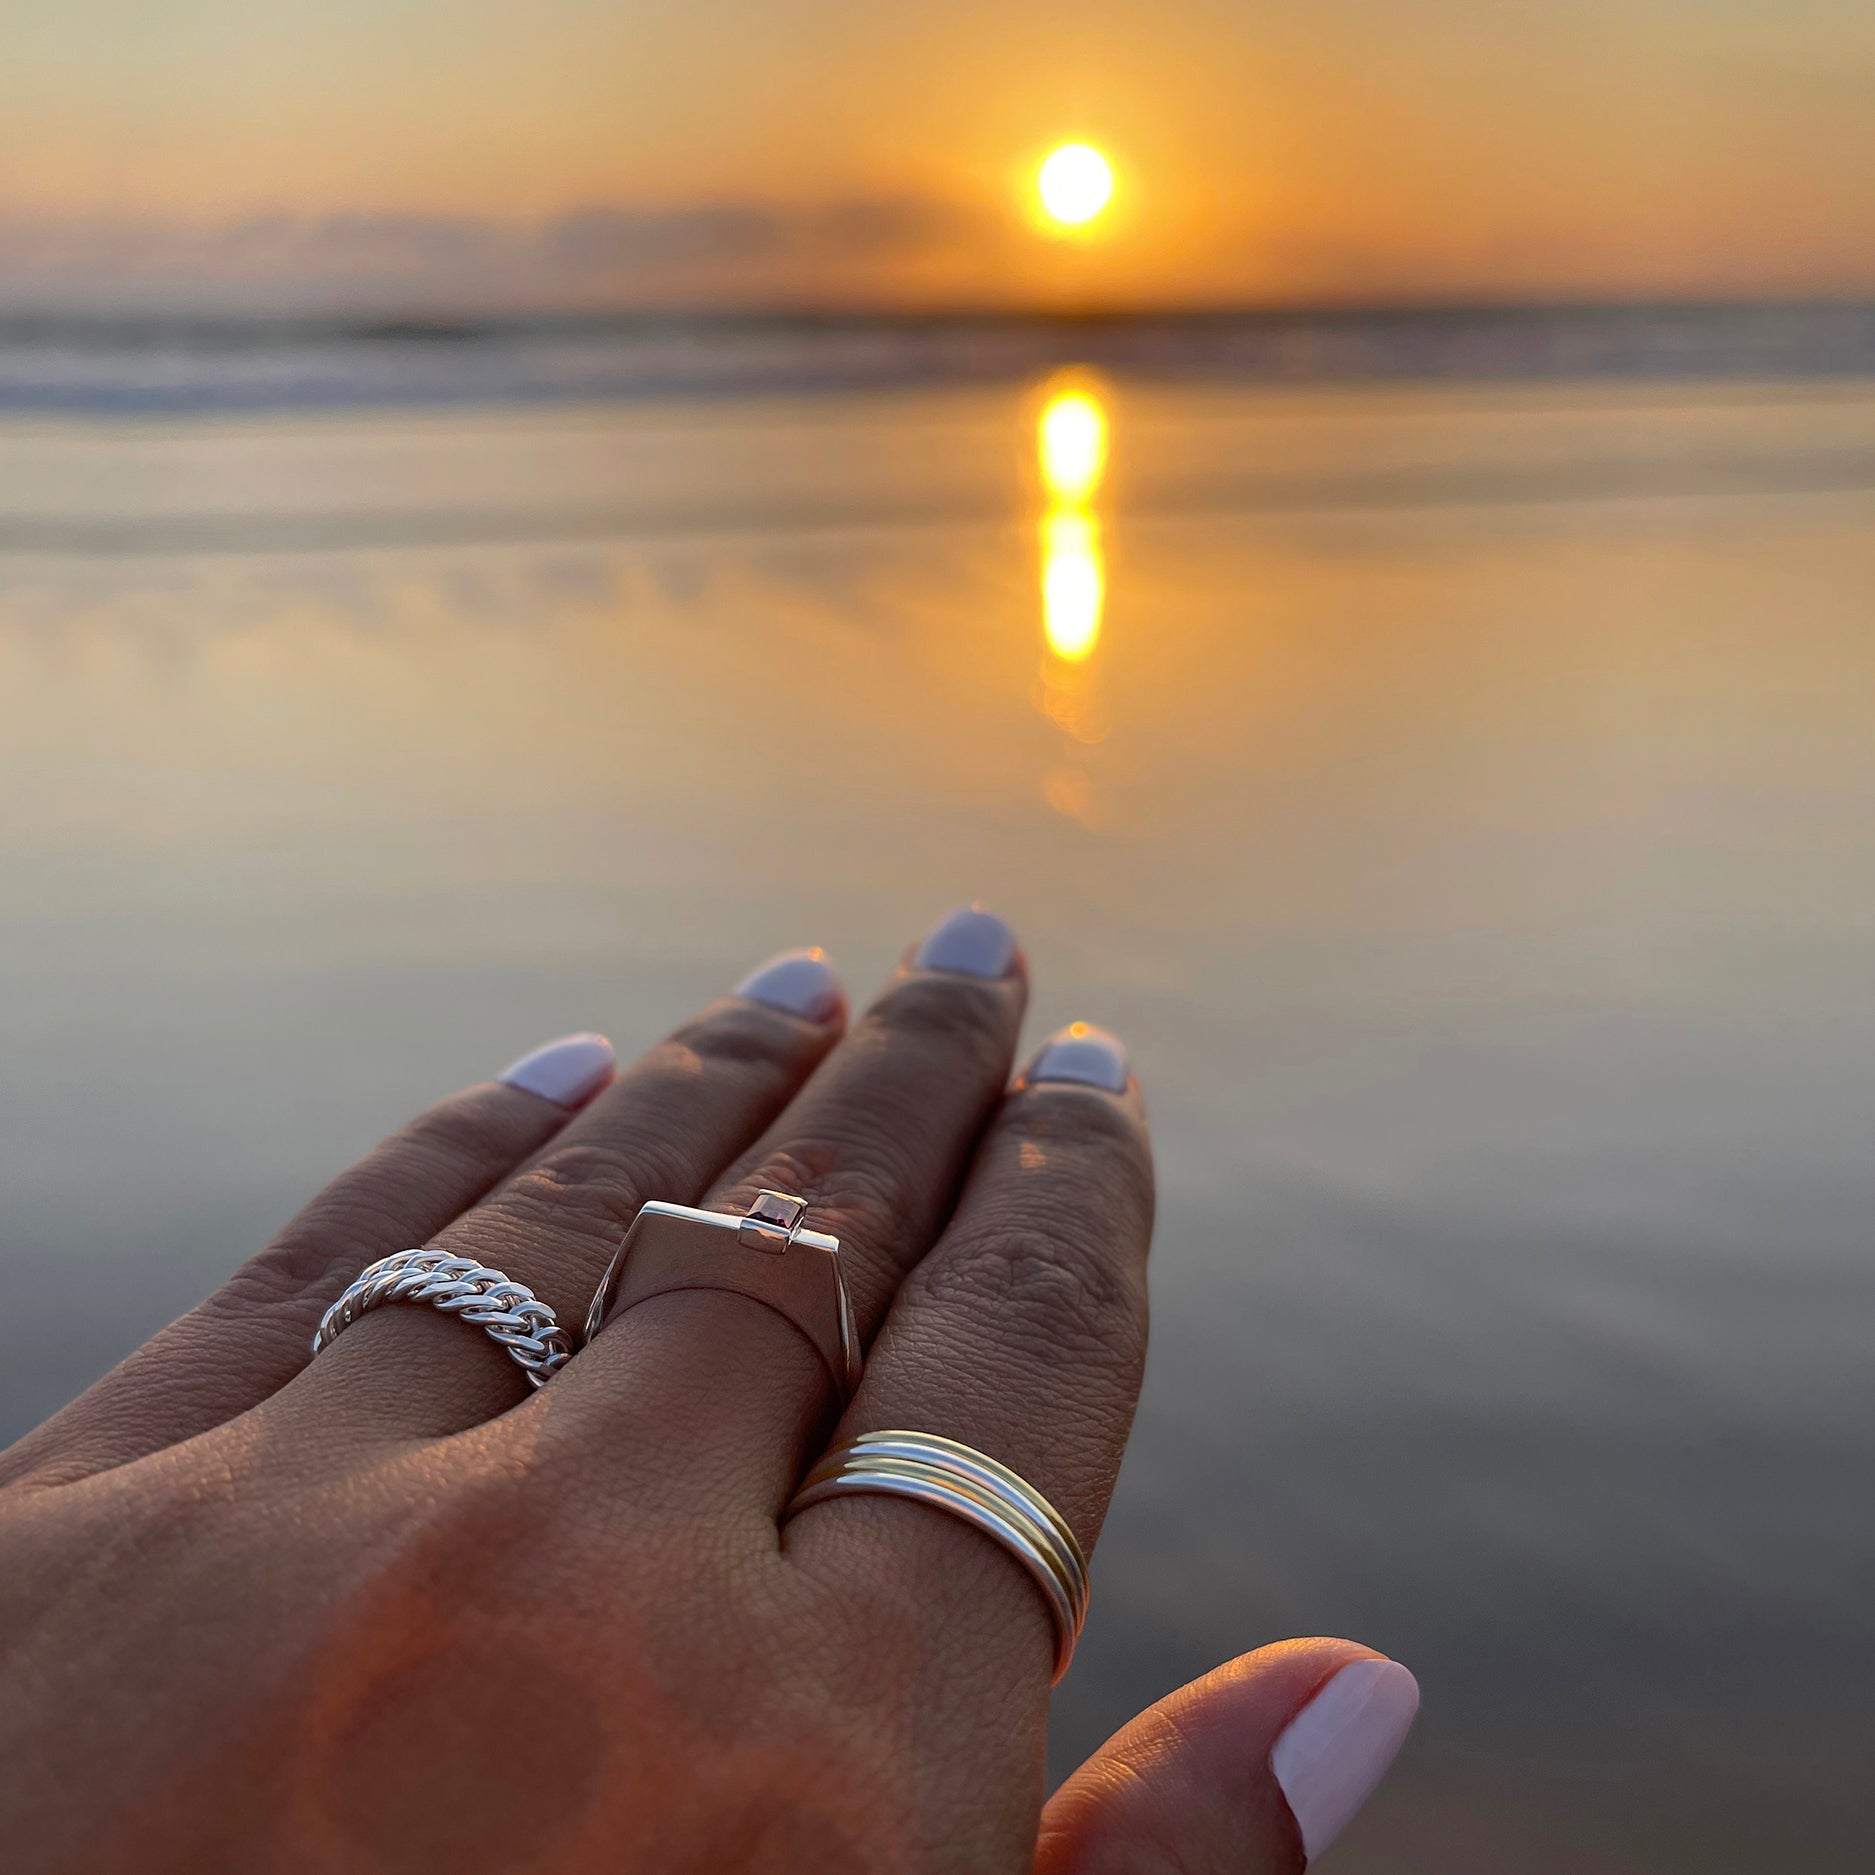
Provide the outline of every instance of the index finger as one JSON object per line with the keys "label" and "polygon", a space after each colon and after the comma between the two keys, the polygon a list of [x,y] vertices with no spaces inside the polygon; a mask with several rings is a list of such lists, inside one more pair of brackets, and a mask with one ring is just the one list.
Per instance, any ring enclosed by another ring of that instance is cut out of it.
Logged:
{"label": "index finger", "polygon": [[[1147,1336],[1146,1263],[1153,1207],[1151,1158],[1140,1091],[1116,1039],[1078,1023],[1046,1044],[1005,1103],[983,1143],[948,1231],[901,1285],[836,1441],[884,1429],[918,1431],[961,1441],[1012,1468],[1050,1501],[1090,1551],[1112,1492],[1139,1393]],[[807,1507],[789,1525],[789,1552],[814,1565],[858,1551],[875,1570],[889,1551],[895,1578],[913,1577],[914,1600],[953,1648],[973,1634],[986,1653],[1005,1659],[1012,1644],[1033,1659],[1037,1691],[1046,1691],[1054,1643],[1045,1605],[1020,1565],[980,1532],[905,1499],[855,1495]]]}

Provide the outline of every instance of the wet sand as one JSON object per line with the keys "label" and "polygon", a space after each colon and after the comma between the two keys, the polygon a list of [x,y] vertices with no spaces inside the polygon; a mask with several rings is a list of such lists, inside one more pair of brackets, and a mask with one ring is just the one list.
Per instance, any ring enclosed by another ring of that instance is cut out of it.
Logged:
{"label": "wet sand", "polygon": [[538,409],[0,423],[0,1226],[10,1285],[0,1329],[0,1438],[18,1433],[217,1279],[327,1174],[424,1101],[561,1030],[596,1025],[633,1050],[773,948],[820,941],[863,993],[926,922],[973,894],[1013,917],[1038,973],[1031,1034],[1088,1015],[1133,1043],[1163,1156],[1153,1360],[1137,1438],[1097,1564],[1093,1621],[1057,1707],[1060,1766],[1180,1677],[1292,1632],[1351,1633],[1412,1665],[1427,1699],[1415,1744],[1334,1865],[1375,1875],[1865,1869],[1875,1830],[1869,1581],[1875,1572],[1874,1208],[1875,684],[1875,385],[1224,390],[1092,382],[1110,445],[1099,486],[1064,505],[1036,473],[1041,387]]}

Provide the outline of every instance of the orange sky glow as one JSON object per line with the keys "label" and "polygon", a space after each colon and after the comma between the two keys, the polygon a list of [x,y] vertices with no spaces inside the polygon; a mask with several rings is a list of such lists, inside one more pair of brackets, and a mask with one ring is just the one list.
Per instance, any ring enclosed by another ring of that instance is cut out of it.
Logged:
{"label": "orange sky glow", "polygon": [[[0,273],[46,297],[125,284],[235,291],[401,281],[416,299],[613,304],[1201,304],[1421,298],[1864,292],[1875,288],[1875,8],[1842,0],[1448,0],[1329,0],[1258,7],[1213,0],[1087,0],[1071,12],[1033,0],[915,9],[815,0],[784,6],[489,0],[286,0],[259,13],[243,0],[14,0],[0,44]],[[1064,243],[1035,224],[1033,177],[1042,156],[1063,141],[1088,141],[1112,158],[1116,188],[1094,237]]]}

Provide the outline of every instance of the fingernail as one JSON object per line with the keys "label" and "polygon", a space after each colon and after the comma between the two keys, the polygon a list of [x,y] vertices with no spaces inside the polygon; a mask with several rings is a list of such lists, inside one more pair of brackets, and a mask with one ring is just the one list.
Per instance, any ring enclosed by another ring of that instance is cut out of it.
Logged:
{"label": "fingernail", "polygon": [[1298,1826],[1307,1859],[1313,1861],[1335,1840],[1368,1799],[1395,1758],[1411,1726],[1419,1704],[1419,1690],[1413,1675],[1396,1661],[1370,1658],[1350,1663],[1333,1675],[1276,1740],[1269,1762]]}
{"label": "fingernail", "polygon": [[817,1022],[829,1021],[843,1005],[843,992],[837,976],[820,948],[784,951],[760,967],[739,985],[735,994]]}
{"label": "fingernail", "polygon": [[498,1080],[571,1110],[582,1105],[613,1079],[616,1064],[613,1047],[604,1036],[584,1031],[552,1041],[520,1057],[501,1072]]}
{"label": "fingernail", "polygon": [[1118,1093],[1126,1091],[1130,1073],[1127,1053],[1116,1037],[1092,1025],[1076,1022],[1061,1030],[1038,1050],[1023,1078],[1026,1083],[1079,1083]]}
{"label": "fingernail", "polygon": [[977,904],[954,912],[929,933],[913,960],[917,967],[989,979],[1005,976],[1015,955],[1016,939],[1012,929],[993,913]]}

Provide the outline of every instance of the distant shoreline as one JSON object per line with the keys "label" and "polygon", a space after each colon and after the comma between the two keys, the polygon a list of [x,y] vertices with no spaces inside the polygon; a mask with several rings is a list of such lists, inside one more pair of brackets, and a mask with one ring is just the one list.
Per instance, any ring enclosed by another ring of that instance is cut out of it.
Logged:
{"label": "distant shoreline", "polygon": [[1141,380],[1299,384],[1419,381],[1538,382],[1813,379],[1875,375],[1875,300],[1810,299],[1392,305],[1301,307],[915,312],[813,309],[441,316],[0,312],[0,413],[159,414],[876,391],[946,384],[1015,382],[1070,365]]}
{"label": "distant shoreline", "polygon": [[876,307],[778,303],[764,306],[631,307],[446,313],[434,310],[336,309],[324,311],[0,306],[0,341],[36,334],[219,334],[231,340],[241,335],[462,338],[517,334],[698,332],[731,333],[784,329],[825,332],[976,330],[1047,331],[1081,334],[1151,327],[1190,332],[1279,327],[1447,326],[1456,323],[1509,327],[1556,322],[1630,325],[1663,321],[1732,325],[1743,319],[1875,319],[1875,294],[1785,296],[1489,299],[1473,298],[1162,306],[1116,303],[1069,307]]}

